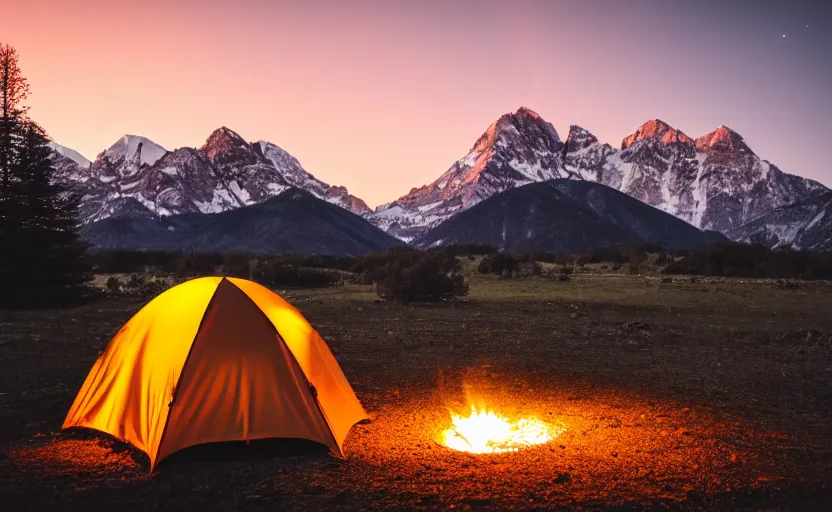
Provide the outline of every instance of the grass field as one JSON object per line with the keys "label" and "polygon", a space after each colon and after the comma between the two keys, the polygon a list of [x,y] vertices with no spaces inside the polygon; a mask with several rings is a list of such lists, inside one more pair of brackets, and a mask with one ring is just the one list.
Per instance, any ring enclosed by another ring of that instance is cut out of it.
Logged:
{"label": "grass field", "polygon": [[[568,283],[541,278],[507,279],[469,274],[472,290],[466,299],[444,304],[402,306],[378,302],[370,285],[284,292],[326,339],[373,421],[356,426],[347,439],[343,459],[299,443],[269,442],[188,449],[165,460],[154,475],[148,475],[146,456],[107,437],[87,432],[58,432],[69,406],[96,357],[118,327],[143,305],[140,299],[112,299],[75,309],[0,313],[0,493],[3,510],[70,510],[177,508],[186,510],[447,509],[557,508],[824,509],[832,497],[832,283],[800,282],[795,288],[764,280],[718,280],[632,276],[577,275]],[[448,450],[436,441],[450,423],[448,409],[464,407],[466,393],[509,415],[535,415],[566,430],[549,444],[509,454],[475,455]]]}

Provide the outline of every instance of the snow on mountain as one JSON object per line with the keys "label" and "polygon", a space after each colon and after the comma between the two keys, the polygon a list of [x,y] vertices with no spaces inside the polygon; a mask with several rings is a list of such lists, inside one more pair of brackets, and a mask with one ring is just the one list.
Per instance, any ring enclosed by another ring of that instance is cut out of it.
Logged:
{"label": "snow on mountain", "polygon": [[121,161],[135,161],[140,165],[152,165],[168,151],[154,142],[144,137],[129,134],[124,136],[102,153],[98,155],[97,160],[105,159],[113,163]]}
{"label": "snow on mountain", "polygon": [[596,137],[586,130],[576,125],[572,125],[564,148],[563,159],[564,166],[569,176],[600,183],[618,189],[621,185],[623,177],[621,170],[610,158],[616,151],[608,144],[601,144]]}
{"label": "snow on mountain", "polygon": [[623,139],[620,151],[610,155],[608,162],[622,172],[622,183],[618,189],[646,203],[679,217],[700,228],[709,228],[696,222],[696,208],[701,202],[696,202],[698,190],[690,186],[692,178],[697,176],[697,170],[700,166],[693,139],[659,119],[646,122],[635,133]]}
{"label": "snow on mountain", "polygon": [[469,153],[431,184],[413,190],[395,201],[378,207],[369,219],[388,232],[405,240],[413,239],[452,216],[499,192],[529,183],[557,178],[569,178],[597,182],[617,189],[650,205],[672,214],[701,229],[725,233],[771,210],[828,190],[817,182],[783,172],[769,162],[761,159],[749,148],[741,136],[724,125],[696,140],[659,119],[648,121],[623,140],[619,149],[602,143],[586,129],[573,125],[565,143],[561,142],[553,126],[528,108],[521,108],[517,112],[500,117],[476,142]]}
{"label": "snow on mountain", "polygon": [[[650,120],[615,147],[601,142],[587,130],[573,124],[563,142],[554,127],[535,112],[523,106],[515,112],[503,115],[490,125],[464,156],[434,181],[372,211],[342,186],[330,186],[306,172],[297,160],[283,149],[264,140],[250,143],[225,126],[213,132],[200,149],[182,148],[170,152],[148,139],[127,134],[90,163],[75,151],[53,143],[53,159],[59,181],[82,194],[81,214],[85,223],[120,215],[145,217],[166,216],[189,212],[217,213],[264,201],[294,186],[360,215],[401,240],[412,240],[445,220],[502,191],[530,183],[565,178],[597,182],[616,189],[701,228],[747,238],[754,234],[739,228],[792,203],[801,204],[830,189],[814,181],[786,173],[754,153],[741,136],[724,125],[696,140],[658,119]],[[812,219],[790,219],[786,224],[808,226]],[[811,215],[809,207],[793,211]],[[785,233],[776,240],[792,240]]]}
{"label": "snow on mountain", "polygon": [[130,135],[125,136],[98,156],[86,170],[56,151],[54,159],[59,181],[82,194],[80,213],[85,224],[114,216],[155,217],[191,212],[217,213],[261,202],[282,192],[290,187],[302,188],[321,198],[360,215],[366,215],[371,211],[363,201],[350,195],[345,187],[334,187],[322,182],[304,170],[297,160],[276,145],[263,141],[251,145],[230,129],[222,127],[213,132],[199,149],[184,148],[168,151],[146,138]]}
{"label": "snow on mountain", "polygon": [[52,150],[58,154],[76,163],[80,168],[89,168],[92,162],[76,151],[72,149],[50,141],[49,145]]}
{"label": "snow on mountain", "polygon": [[730,230],[726,235],[735,240],[750,243],[758,243],[773,247],[790,247],[797,250],[832,251],[832,191],[827,191],[794,203],[776,208],[761,215],[747,223]]}
{"label": "snow on mountain", "polygon": [[700,226],[725,233],[773,209],[822,193],[828,189],[818,182],[784,172],[769,162],[758,157],[746,144],[741,136],[729,128],[721,126],[714,131],[696,140],[697,158],[701,162],[695,184],[699,201],[693,221]]}
{"label": "snow on mountain", "polygon": [[466,156],[457,161],[433,183],[419,188],[415,188],[395,201],[378,207],[369,218],[378,226],[403,240],[410,240],[458,212],[467,209],[494,194],[519,185],[567,176],[562,164],[562,150],[564,145],[554,127],[528,108],[522,107],[514,113],[503,115],[488,128],[472,147]]}

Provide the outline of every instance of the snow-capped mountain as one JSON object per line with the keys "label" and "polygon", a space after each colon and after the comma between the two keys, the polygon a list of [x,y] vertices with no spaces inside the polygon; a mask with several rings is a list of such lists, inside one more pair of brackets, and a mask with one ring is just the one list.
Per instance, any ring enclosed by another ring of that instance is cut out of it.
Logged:
{"label": "snow-capped mountain", "polygon": [[771,247],[790,247],[797,250],[828,251],[832,250],[832,191],[826,191],[795,203],[777,208],[765,213],[745,224],[728,231],[728,236],[734,240],[749,243],[758,243]]}
{"label": "snow-capped mountain", "polygon": [[783,172],[770,163],[759,158],[746,144],[741,136],[729,128],[723,126],[695,140],[658,119],[647,123],[622,142],[621,151],[611,157],[610,162],[622,171],[623,181],[620,189],[630,195],[670,213],[698,227],[724,233],[751,220],[764,212],[809,196],[826,188],[816,182]]}
{"label": "snow-capped mountain", "polygon": [[404,240],[409,240],[423,233],[429,228],[497,193],[524,184],[568,176],[562,162],[564,144],[553,126],[530,109],[522,108],[516,112],[504,115],[494,122],[475,143],[466,156],[457,161],[433,183],[419,188],[415,188],[395,201],[379,206],[370,217],[371,221],[389,233]]}
{"label": "snow-capped mountain", "polygon": [[76,151],[72,149],[50,141],[48,145],[56,154],[73,162],[82,168],[89,168],[92,162]]}
{"label": "snow-capped mountain", "polygon": [[615,164],[611,157],[617,151],[609,145],[600,143],[596,137],[588,131],[580,126],[572,125],[563,151],[563,162],[568,176],[600,183],[613,188],[620,188],[622,181],[622,172]]}
{"label": "snow-capped mountain", "polygon": [[82,194],[81,218],[86,223],[116,216],[149,217],[168,216],[190,212],[215,213],[261,202],[291,187],[302,188],[321,198],[361,215],[366,215],[371,211],[363,201],[350,195],[345,187],[334,187],[322,182],[304,170],[297,160],[276,145],[263,141],[251,144],[230,129],[223,127],[214,131],[199,149],[183,148],[169,151],[148,139],[128,134],[98,156],[87,168],[65,156],[69,152],[56,150],[54,157],[59,181]]}
{"label": "snow-capped mountain", "polygon": [[371,221],[394,235],[406,240],[417,237],[446,219],[499,192],[529,183],[557,178],[581,179],[600,183],[620,190],[650,205],[672,214],[704,230],[726,232],[751,220],[767,211],[811,196],[828,189],[814,181],[782,172],[776,166],[760,158],[746,145],[741,136],[724,126],[696,140],[658,119],[649,121],[623,140],[619,150],[601,142],[584,128],[572,125],[565,144],[561,141],[552,125],[524,106],[516,112],[502,116],[488,128],[465,157],[458,161],[433,183],[411,191],[395,201],[378,207],[370,217]]}

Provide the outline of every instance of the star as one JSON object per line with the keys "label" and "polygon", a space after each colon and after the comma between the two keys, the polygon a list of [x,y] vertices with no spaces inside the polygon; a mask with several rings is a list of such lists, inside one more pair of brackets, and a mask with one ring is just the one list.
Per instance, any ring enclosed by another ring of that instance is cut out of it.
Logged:
{"label": "star", "polygon": [[782,34],[782,38],[786,38],[786,34]]}

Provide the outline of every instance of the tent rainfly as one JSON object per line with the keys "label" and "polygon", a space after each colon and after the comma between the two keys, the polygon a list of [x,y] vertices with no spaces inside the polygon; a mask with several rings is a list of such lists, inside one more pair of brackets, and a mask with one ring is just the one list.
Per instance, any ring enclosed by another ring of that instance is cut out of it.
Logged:
{"label": "tent rainfly", "polygon": [[151,471],[169,454],[196,444],[278,437],[306,439],[322,443],[341,456],[344,440],[354,424],[368,417],[326,343],[295,308],[266,288],[248,280],[220,277],[204,277],[178,284],[150,301],[118,331],[92,368],[69,411],[62,428],[80,427],[103,431],[145,452],[150,457]]}

